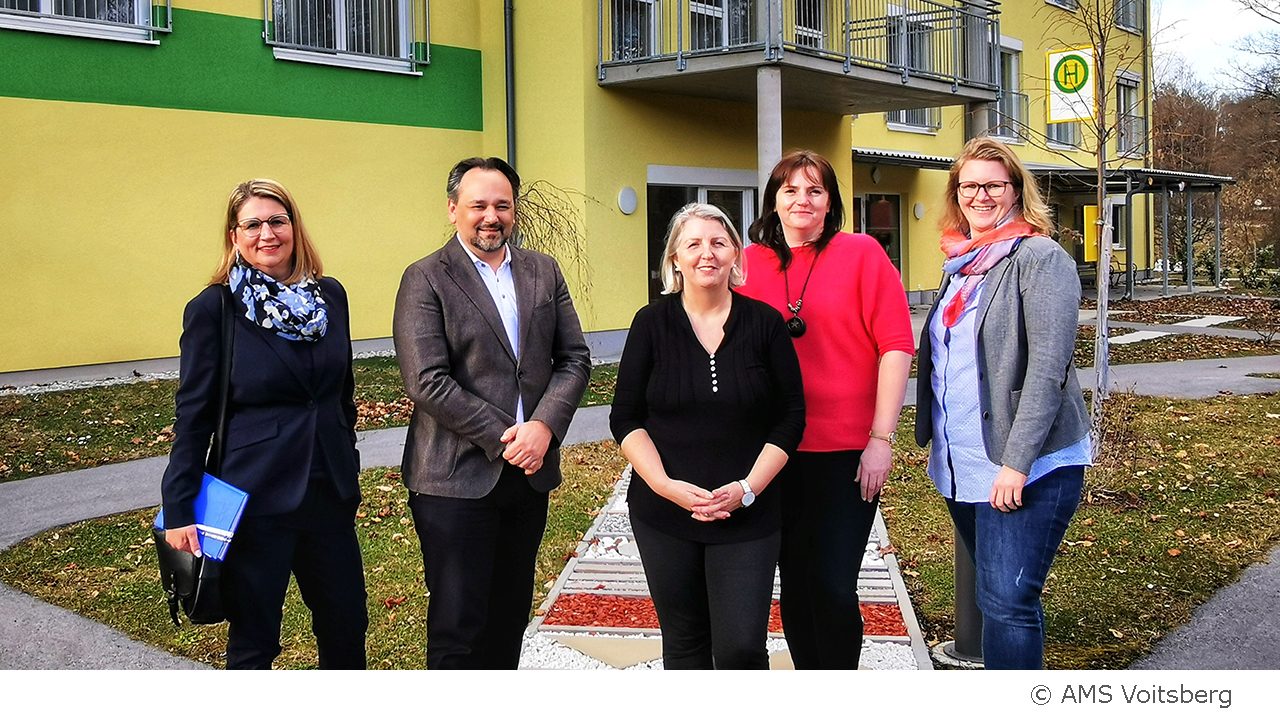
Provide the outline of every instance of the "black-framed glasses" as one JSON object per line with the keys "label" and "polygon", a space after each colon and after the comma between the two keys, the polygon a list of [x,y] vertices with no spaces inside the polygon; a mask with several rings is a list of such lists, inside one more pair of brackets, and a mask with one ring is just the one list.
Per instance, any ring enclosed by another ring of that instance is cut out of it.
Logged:
{"label": "black-framed glasses", "polygon": [[963,182],[958,185],[958,192],[959,196],[966,199],[970,199],[977,196],[979,189],[984,190],[991,199],[997,199],[1003,196],[1007,186],[1013,185],[1011,181],[991,181],[986,183],[968,182]]}
{"label": "black-framed glasses", "polygon": [[264,225],[268,226],[274,234],[278,234],[291,227],[291,220],[287,214],[276,214],[264,220],[256,218],[250,218],[236,222],[236,225],[248,239],[255,239],[260,236]]}

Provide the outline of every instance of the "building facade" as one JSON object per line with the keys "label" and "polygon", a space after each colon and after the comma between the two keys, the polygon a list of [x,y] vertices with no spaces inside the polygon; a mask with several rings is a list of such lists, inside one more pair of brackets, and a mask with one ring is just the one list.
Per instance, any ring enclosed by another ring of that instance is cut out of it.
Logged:
{"label": "building facade", "polygon": [[[598,355],[615,353],[634,312],[657,292],[656,267],[667,219],[692,199],[717,203],[744,229],[755,217],[762,177],[788,148],[809,147],[833,160],[850,213],[847,227],[879,236],[902,271],[904,287],[920,300],[939,284],[936,220],[947,162],[974,131],[1006,134],[1024,158],[1048,176],[1091,164],[1089,147],[1058,128],[1047,141],[1012,131],[1043,130],[1044,51],[1081,41],[1062,26],[1050,34],[1046,17],[1071,14],[1071,0],[523,0],[182,0],[148,6],[141,0],[0,0],[0,116],[7,136],[0,145],[0,211],[9,220],[0,249],[0,372],[175,356],[183,304],[207,282],[220,253],[225,196],[239,180],[273,176],[294,191],[326,266],[350,291],[354,338],[386,338],[401,270],[449,237],[442,185],[449,166],[469,154],[509,156],[523,176],[568,190],[587,242],[561,260]],[[1144,56],[1123,78],[1138,85],[1120,101],[1130,116],[1148,118],[1146,10],[1124,35]],[[1080,181],[1050,194],[1062,222],[1079,229],[1088,200]],[[1133,205],[1136,264],[1149,268],[1149,211],[1138,197]],[[1127,162],[1143,165],[1146,131],[1130,130]]]}

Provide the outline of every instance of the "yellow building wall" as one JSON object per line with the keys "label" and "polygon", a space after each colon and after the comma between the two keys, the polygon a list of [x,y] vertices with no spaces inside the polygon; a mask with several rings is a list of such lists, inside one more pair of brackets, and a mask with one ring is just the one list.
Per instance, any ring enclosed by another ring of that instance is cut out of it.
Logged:
{"label": "yellow building wall", "polygon": [[[480,133],[119,106],[0,98],[0,115],[6,118],[6,141],[0,148],[0,165],[10,179],[0,197],[0,214],[8,219],[7,240],[0,249],[0,267],[30,269],[24,272],[5,271],[5,302],[0,304],[0,370],[64,366],[177,355],[182,306],[206,284],[219,259],[226,196],[236,183],[255,176],[273,176],[294,194],[329,274],[341,279],[351,295],[353,334],[358,338],[388,336],[398,278],[406,265],[438,246],[449,233],[442,192],[448,167],[462,155],[481,152]],[[145,128],[145,133],[105,133],[77,141],[90,128]]]}
{"label": "yellow building wall", "polygon": [[[481,50],[482,131],[75,101],[0,96],[6,136],[0,147],[0,214],[7,218],[6,241],[0,244],[0,275],[4,277],[0,318],[0,372],[176,356],[183,305],[205,286],[220,257],[226,197],[234,184],[260,175],[280,180],[294,194],[328,273],[342,281],[350,294],[354,338],[389,337],[394,297],[405,266],[438,247],[451,233],[445,209],[445,177],[453,162],[470,155],[505,155],[501,0],[485,0],[463,7],[431,2],[430,41],[435,45]],[[175,9],[261,19],[262,0],[176,0]],[[97,48],[101,41],[75,40],[75,50]],[[327,67],[313,72],[340,74],[364,72]]]}

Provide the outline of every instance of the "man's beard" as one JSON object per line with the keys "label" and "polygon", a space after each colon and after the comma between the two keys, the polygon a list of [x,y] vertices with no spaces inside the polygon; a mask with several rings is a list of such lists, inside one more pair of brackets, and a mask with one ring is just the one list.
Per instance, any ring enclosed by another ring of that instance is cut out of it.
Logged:
{"label": "man's beard", "polygon": [[498,226],[498,236],[495,238],[488,238],[483,235],[480,228],[477,228],[477,232],[469,241],[474,248],[482,252],[494,252],[501,249],[508,241],[511,235],[510,228],[503,226]]}

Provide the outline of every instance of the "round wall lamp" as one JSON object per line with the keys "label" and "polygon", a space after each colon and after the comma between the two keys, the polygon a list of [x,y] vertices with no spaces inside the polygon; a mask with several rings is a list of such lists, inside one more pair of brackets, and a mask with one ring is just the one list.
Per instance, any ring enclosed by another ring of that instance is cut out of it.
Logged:
{"label": "round wall lamp", "polygon": [[917,220],[921,220],[925,213],[925,207],[922,202],[916,202],[913,206],[912,212],[915,219]]}
{"label": "round wall lamp", "polygon": [[634,213],[638,206],[638,197],[635,189],[629,186],[621,188],[617,200],[618,207],[624,215],[630,215]]}

